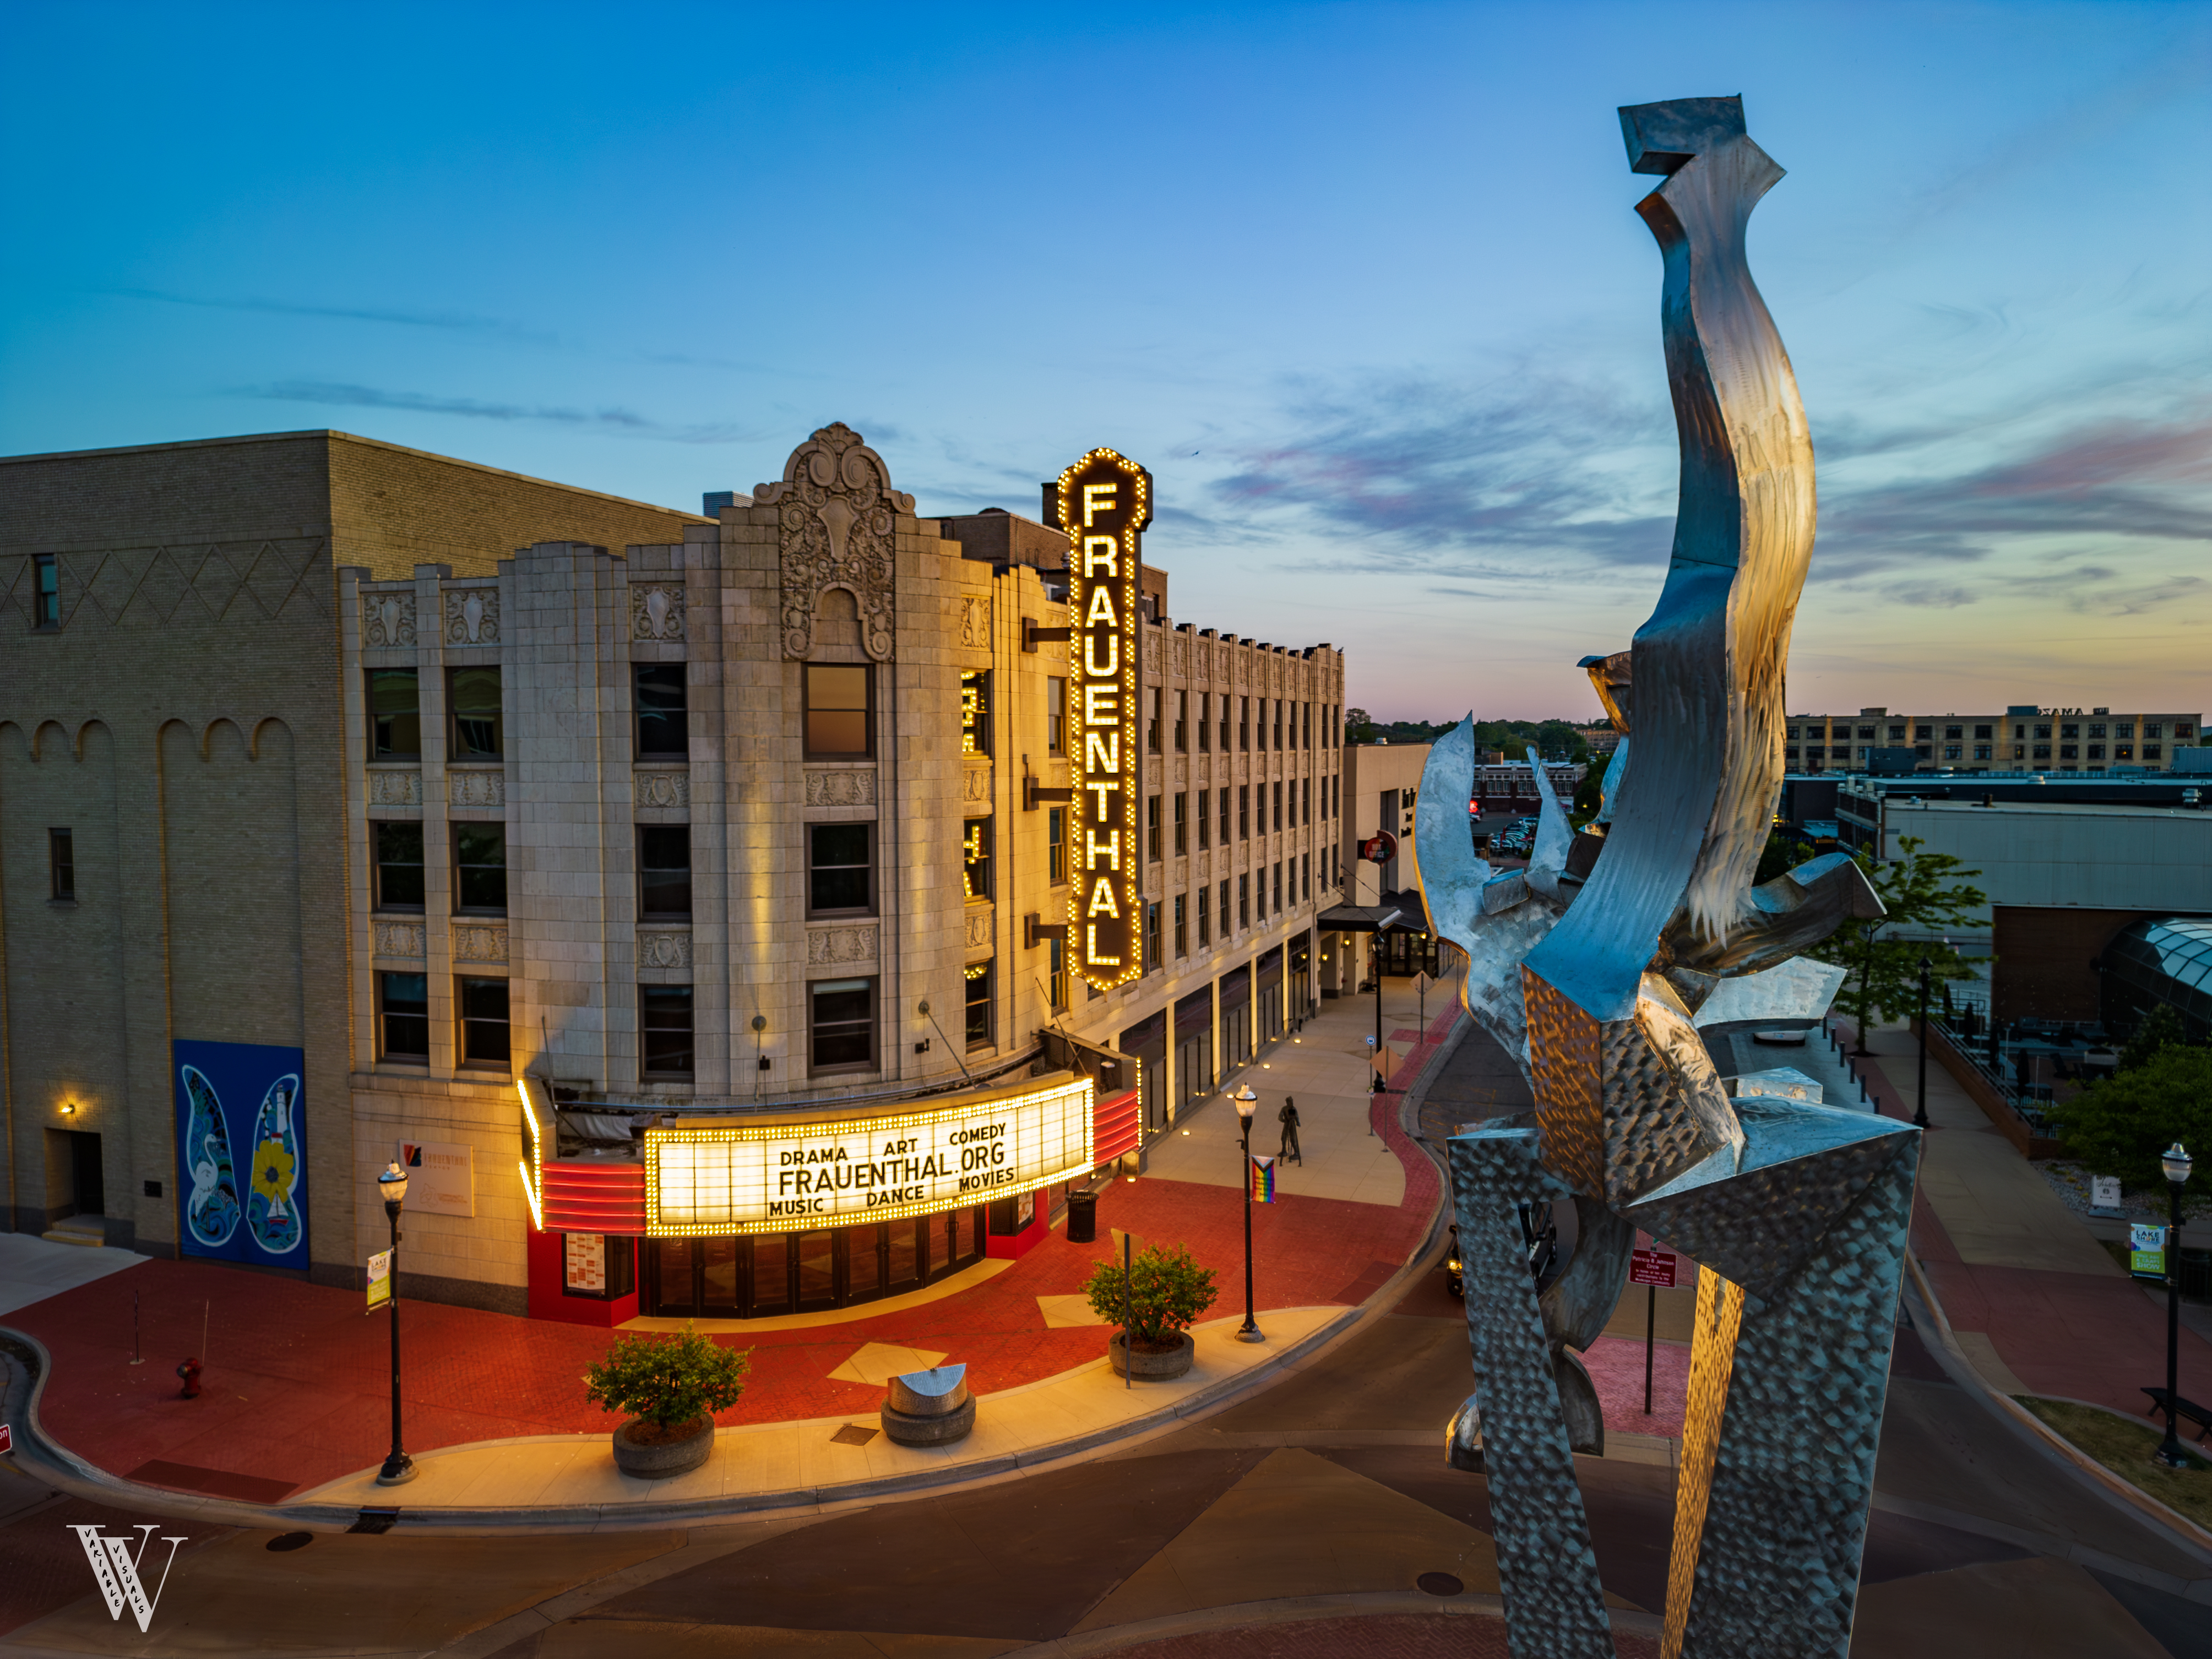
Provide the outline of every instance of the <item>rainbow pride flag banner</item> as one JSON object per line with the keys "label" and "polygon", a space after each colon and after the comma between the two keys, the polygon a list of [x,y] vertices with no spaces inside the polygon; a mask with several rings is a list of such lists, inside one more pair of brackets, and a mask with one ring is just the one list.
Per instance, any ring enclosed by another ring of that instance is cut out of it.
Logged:
{"label": "rainbow pride flag banner", "polygon": [[1276,1199],[1275,1157],[1254,1155],[1250,1158],[1250,1195],[1252,1201],[1259,1203],[1273,1203]]}

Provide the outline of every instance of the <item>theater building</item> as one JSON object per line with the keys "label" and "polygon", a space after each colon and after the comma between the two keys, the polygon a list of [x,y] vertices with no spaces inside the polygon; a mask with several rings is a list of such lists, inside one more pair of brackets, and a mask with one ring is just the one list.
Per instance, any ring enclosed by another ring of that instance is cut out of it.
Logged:
{"label": "theater building", "polygon": [[1342,654],[1324,645],[1291,649],[1173,621],[1164,569],[1144,568],[1136,694],[1143,973],[1102,994],[1069,973],[1065,927],[1076,801],[1068,780],[1066,534],[1011,512],[924,518],[858,434],[831,425],[799,446],[777,481],[678,514],[326,432],[9,460],[0,572],[19,645],[0,659],[0,878],[4,878],[9,1181],[18,1230],[97,1217],[110,1242],[357,1282],[385,1228],[372,1178],[395,1155],[414,1173],[404,1273],[413,1293],[533,1316],[613,1324],[635,1314],[743,1317],[868,1302],[1029,1247],[1066,1183],[1125,1158],[1311,1006],[1316,915],[1340,884]]}

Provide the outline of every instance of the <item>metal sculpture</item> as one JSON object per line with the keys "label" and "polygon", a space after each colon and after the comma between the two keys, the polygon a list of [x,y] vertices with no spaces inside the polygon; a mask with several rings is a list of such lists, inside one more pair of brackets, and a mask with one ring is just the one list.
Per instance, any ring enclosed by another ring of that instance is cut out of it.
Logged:
{"label": "metal sculpture", "polygon": [[[1634,1230],[1645,1229],[1700,1263],[1695,1336],[1675,1515],[1663,1652],[1666,1656],[1844,1656],[1849,1644],[1917,1153],[1917,1132],[1878,1116],[1729,1089],[1696,1033],[1696,1012],[1728,981],[1765,1013],[1820,1012],[1833,981],[1791,961],[1847,917],[1879,915],[1880,903],[1848,857],[1818,859],[1759,888],[1751,884],[1780,781],[1784,669],[1815,526],[1813,453],[1790,363],[1744,259],[1747,216],[1782,171],[1747,135],[1739,98],[1683,100],[1620,110],[1632,169],[1666,178],[1638,207],[1664,254],[1662,323],[1682,458],[1673,556],[1656,608],[1628,650],[1583,662],[1622,738],[1596,823],[1576,835],[1548,789],[1529,870],[1502,873],[1474,856],[1457,805],[1473,780],[1471,723],[1435,746],[1419,798],[1415,862],[1434,924],[1468,954],[1464,1003],[1528,1068],[1535,1113],[1467,1130],[1449,1142],[1477,1390],[1453,1427],[1454,1462],[1479,1458],[1487,1475],[1510,1639],[1518,1657],[1613,1652],[1570,1454],[1603,1443],[1586,1374],[1567,1352],[1594,1340],[1623,1288]],[[1573,1196],[1583,1227],[1560,1280],[1536,1295],[1513,1221],[1521,1202]]]}

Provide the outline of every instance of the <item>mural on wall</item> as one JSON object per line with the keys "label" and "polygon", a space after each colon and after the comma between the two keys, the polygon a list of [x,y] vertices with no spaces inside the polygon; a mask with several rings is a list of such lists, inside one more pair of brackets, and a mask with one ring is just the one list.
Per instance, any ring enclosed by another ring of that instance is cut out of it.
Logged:
{"label": "mural on wall", "polygon": [[301,1081],[303,1051],[294,1048],[176,1040],[173,1043],[183,1254],[264,1264],[305,1267],[307,1223]]}

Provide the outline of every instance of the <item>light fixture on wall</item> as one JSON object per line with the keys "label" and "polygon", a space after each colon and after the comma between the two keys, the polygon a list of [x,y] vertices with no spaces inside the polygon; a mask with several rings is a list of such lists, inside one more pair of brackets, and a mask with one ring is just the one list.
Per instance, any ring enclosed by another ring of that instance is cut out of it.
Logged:
{"label": "light fixture on wall", "polygon": [[64,1102],[60,1108],[61,1114],[65,1116],[76,1115],[78,1109],[76,1104],[73,1102]]}

